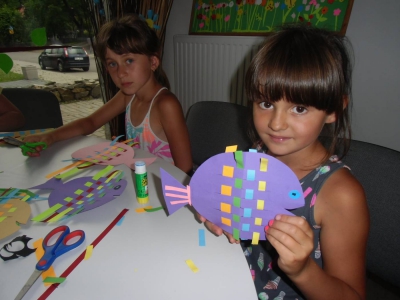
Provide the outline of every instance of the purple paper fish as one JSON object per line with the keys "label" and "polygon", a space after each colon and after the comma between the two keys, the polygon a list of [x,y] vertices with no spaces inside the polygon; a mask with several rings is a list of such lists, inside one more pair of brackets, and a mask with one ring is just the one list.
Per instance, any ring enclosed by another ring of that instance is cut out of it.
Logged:
{"label": "purple paper fish", "polygon": [[65,183],[60,179],[54,177],[43,184],[32,187],[32,189],[53,189],[49,196],[48,201],[50,208],[32,219],[33,221],[55,222],[66,216],[70,216],[96,208],[111,201],[122,194],[127,185],[127,181],[122,178],[124,172],[117,170],[112,172],[107,175],[105,174],[113,168],[109,166],[92,177],[83,177],[74,179]]}
{"label": "purple paper fish", "polygon": [[161,174],[163,193],[169,214],[173,213],[180,208],[187,204],[192,205],[202,216],[233,235],[235,239],[252,239],[252,244],[257,244],[259,240],[265,240],[264,226],[278,214],[294,215],[286,209],[294,209],[305,205],[302,189],[298,179],[291,169],[283,163],[271,156],[253,151],[249,152],[237,151],[215,155],[203,163],[196,171],[191,179],[189,186],[185,187],[163,169],[161,169]]}

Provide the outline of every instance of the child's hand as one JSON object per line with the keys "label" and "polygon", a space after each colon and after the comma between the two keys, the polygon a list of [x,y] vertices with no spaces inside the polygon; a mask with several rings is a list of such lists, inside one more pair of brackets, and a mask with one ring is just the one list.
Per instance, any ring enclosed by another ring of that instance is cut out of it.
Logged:
{"label": "child's hand", "polygon": [[294,277],[300,274],[305,268],[310,259],[310,255],[313,250],[313,232],[306,220],[302,217],[282,215],[277,215],[274,220],[270,221],[268,226],[265,227],[265,231],[267,239],[279,254],[278,264],[281,270],[291,277]]}
{"label": "child's hand", "polygon": [[[48,147],[53,143],[53,140],[49,134],[37,134],[35,135],[31,135],[24,138],[23,141],[25,143],[30,143],[43,142],[47,144],[47,148]],[[36,157],[40,156],[40,152],[44,149],[43,148],[42,146],[38,146],[35,148],[36,152],[27,152],[27,155],[31,157]]]}
{"label": "child's hand", "polygon": [[228,239],[228,240],[231,244],[236,243],[234,244],[238,244],[241,242],[238,240],[234,239],[233,235],[225,231],[221,228],[209,221],[198,213],[196,211],[196,215],[197,219],[204,223],[207,228],[214,234],[218,236],[221,236],[223,233]]}

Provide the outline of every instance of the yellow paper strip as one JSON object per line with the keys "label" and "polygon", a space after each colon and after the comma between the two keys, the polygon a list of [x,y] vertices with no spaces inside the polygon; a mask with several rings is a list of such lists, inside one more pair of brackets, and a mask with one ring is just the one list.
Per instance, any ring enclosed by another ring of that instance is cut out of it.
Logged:
{"label": "yellow paper strip", "polygon": [[227,153],[231,152],[235,152],[237,149],[237,145],[233,145],[235,146],[227,146],[225,152]]}
{"label": "yellow paper strip", "polygon": [[259,243],[259,241],[260,233],[258,232],[253,232],[252,244],[255,245]]}
{"label": "yellow paper strip", "polygon": [[[41,259],[44,254],[44,250],[42,245],[43,239],[42,237],[41,239],[39,239],[33,243],[34,248],[36,248],[35,254],[38,261]],[[57,277],[53,267],[51,265],[50,268],[47,270],[42,272],[41,276],[44,281],[47,277]],[[45,286],[49,286],[52,284],[50,283],[44,283]]]}
{"label": "yellow paper strip", "polygon": [[48,178],[49,179],[62,172],[69,169],[82,163],[86,161],[82,160],[77,162],[76,162],[58,170],[47,175],[46,174],[46,178]]}
{"label": "yellow paper strip", "polygon": [[268,159],[264,158],[261,158],[260,165],[260,171],[263,172],[267,172],[268,166]]}
{"label": "yellow paper strip", "polygon": [[151,206],[147,206],[145,207],[136,209],[135,211],[138,213],[145,213],[146,212],[145,209],[150,209],[153,207]]}
{"label": "yellow paper strip", "polygon": [[57,221],[64,217],[67,213],[73,210],[75,208],[70,207],[61,212],[57,215],[51,219],[47,221],[49,222],[47,223],[52,223]]}
{"label": "yellow paper strip", "polygon": [[188,259],[187,261],[186,259],[186,263],[189,267],[194,273],[197,273],[199,270],[196,266],[192,260]]}
{"label": "yellow paper strip", "polygon": [[85,254],[84,260],[88,260],[92,255],[93,247],[93,245],[88,245],[90,246],[87,246]]}

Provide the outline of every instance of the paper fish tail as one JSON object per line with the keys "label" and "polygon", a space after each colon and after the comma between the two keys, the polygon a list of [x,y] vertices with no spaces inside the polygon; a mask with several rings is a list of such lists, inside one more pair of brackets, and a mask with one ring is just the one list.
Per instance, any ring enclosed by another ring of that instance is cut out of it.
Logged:
{"label": "paper fish tail", "polygon": [[186,187],[164,170],[161,167],[160,170],[162,183],[163,193],[169,215],[173,214],[176,211],[188,204],[191,205],[191,199],[190,186]]}
{"label": "paper fish tail", "polygon": [[59,186],[63,185],[63,183],[61,179],[58,179],[54,177],[44,183],[36,186],[31,187],[30,189],[55,189]]}

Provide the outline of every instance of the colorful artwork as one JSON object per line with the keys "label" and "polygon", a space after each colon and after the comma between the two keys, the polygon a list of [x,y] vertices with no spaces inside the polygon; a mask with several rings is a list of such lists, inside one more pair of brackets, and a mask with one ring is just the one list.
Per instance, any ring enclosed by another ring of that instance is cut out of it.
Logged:
{"label": "colorful artwork", "polygon": [[135,168],[135,161],[142,160],[140,161],[145,161],[146,165],[149,165],[157,159],[155,158],[148,158],[134,159],[134,149],[130,146],[124,143],[115,143],[114,145],[110,145],[110,142],[104,142],[95,145],[83,148],[73,153],[72,156],[73,158],[102,165],[116,165],[125,164],[130,168],[134,170]]}
{"label": "colorful artwork", "polygon": [[311,26],[324,28],[330,30],[339,32],[343,35],[345,34],[353,3],[353,0],[242,0],[235,1],[219,0],[194,0],[192,11],[190,29],[189,34],[221,34],[226,35],[263,34],[275,31],[278,26],[289,23],[303,23]]}
{"label": "colorful artwork", "polygon": [[116,196],[121,196],[127,185],[127,181],[122,178],[124,174],[121,170],[117,170],[110,172],[114,166],[109,166],[104,169],[92,177],[83,177],[74,179],[65,183],[60,179],[53,177],[45,183],[37,186],[31,187],[31,189],[49,189],[53,190],[50,194],[48,200],[50,208],[33,218],[32,221],[45,222],[57,222],[65,217],[69,217],[98,207],[114,200]]}
{"label": "colorful artwork", "polygon": [[248,152],[236,151],[236,147],[227,149],[227,153],[215,155],[206,161],[197,169],[192,178],[189,186],[185,187],[161,168],[161,174],[163,193],[169,214],[173,214],[177,210],[187,204],[192,205],[201,215],[226,231],[233,234],[234,238],[246,240],[251,239],[253,244],[257,244],[259,240],[265,240],[264,226],[278,214],[294,215],[286,209],[293,209],[304,206],[304,199],[301,186],[295,174],[283,163],[271,156],[253,151]]}
{"label": "colorful artwork", "polygon": [[31,212],[30,205],[25,202],[18,199],[10,199],[5,203],[0,205],[0,240],[11,235],[19,230],[21,224],[26,224],[29,219]]}

